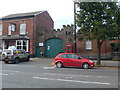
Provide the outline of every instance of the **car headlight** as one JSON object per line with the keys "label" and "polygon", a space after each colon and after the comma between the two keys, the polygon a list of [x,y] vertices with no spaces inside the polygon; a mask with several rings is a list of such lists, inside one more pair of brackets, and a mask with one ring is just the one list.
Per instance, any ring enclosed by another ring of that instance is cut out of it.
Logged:
{"label": "car headlight", "polygon": [[90,59],[89,62],[93,63],[92,59],[91,61]]}

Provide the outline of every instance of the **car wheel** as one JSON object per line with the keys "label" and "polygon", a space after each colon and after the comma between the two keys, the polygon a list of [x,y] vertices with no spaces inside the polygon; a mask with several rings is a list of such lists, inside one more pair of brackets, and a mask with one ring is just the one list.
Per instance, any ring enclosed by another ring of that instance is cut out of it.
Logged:
{"label": "car wheel", "polygon": [[82,66],[83,69],[88,69],[89,68],[89,64],[88,63],[84,63]]}
{"label": "car wheel", "polygon": [[2,52],[1,57],[3,59],[5,59],[7,57],[7,53],[6,52]]}
{"label": "car wheel", "polygon": [[18,64],[19,63],[19,59],[17,57],[14,62],[16,64]]}
{"label": "car wheel", "polygon": [[63,67],[63,64],[61,62],[57,62],[56,65],[57,68],[59,68]]}
{"label": "car wheel", "polygon": [[26,61],[29,61],[30,59],[29,55],[26,59]]}
{"label": "car wheel", "polygon": [[4,61],[4,63],[8,64],[8,61]]}

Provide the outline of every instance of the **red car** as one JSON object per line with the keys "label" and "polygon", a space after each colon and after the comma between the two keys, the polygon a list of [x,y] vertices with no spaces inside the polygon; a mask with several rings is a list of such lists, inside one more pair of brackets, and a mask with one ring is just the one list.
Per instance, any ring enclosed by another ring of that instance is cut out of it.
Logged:
{"label": "red car", "polygon": [[57,55],[54,60],[53,64],[55,64],[57,68],[60,68],[66,66],[79,67],[81,67],[85,69],[92,68],[94,67],[94,62],[91,60],[83,58],[78,55],[74,53],[61,53]]}

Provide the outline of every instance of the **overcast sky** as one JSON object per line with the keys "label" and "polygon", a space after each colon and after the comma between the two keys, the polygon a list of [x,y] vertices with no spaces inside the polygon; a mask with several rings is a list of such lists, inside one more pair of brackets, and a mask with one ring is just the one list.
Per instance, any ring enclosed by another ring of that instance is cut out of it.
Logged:
{"label": "overcast sky", "polygon": [[55,29],[60,28],[62,28],[62,25],[73,24],[74,13],[73,10],[74,10],[73,5],[73,1],[71,0],[1,0],[0,3],[0,18],[7,15],[12,14],[19,13],[32,12],[36,11],[47,10],[50,15],[54,21],[54,27]]}

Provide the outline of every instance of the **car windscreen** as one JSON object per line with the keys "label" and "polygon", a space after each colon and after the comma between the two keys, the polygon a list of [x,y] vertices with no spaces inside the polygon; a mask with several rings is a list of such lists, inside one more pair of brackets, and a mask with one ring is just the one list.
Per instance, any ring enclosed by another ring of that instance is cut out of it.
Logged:
{"label": "car windscreen", "polygon": [[6,54],[12,54],[12,50],[5,50],[2,52],[6,52]]}

